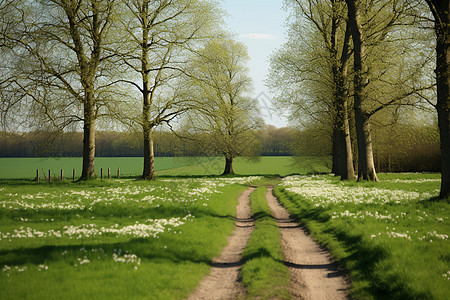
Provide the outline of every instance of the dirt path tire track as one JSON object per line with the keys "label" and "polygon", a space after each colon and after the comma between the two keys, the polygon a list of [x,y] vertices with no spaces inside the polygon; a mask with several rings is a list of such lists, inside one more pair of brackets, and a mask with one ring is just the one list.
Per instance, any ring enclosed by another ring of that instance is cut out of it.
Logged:
{"label": "dirt path tire track", "polygon": [[237,208],[237,214],[236,227],[232,235],[228,237],[228,244],[223,250],[220,256],[213,259],[211,271],[209,275],[203,278],[195,291],[190,295],[189,300],[206,299],[210,300],[215,299],[235,299],[246,294],[246,291],[239,279],[241,266],[243,265],[242,256],[243,251],[254,228],[254,223],[251,217],[250,199],[250,195],[254,190],[254,188],[250,188],[241,194]]}
{"label": "dirt path tire track", "polygon": [[303,230],[299,224],[294,222],[285,208],[281,206],[272,193],[273,188],[269,187],[266,198],[273,215],[276,219],[282,235],[282,245],[285,255],[286,265],[288,266],[291,277],[291,282],[290,287],[292,296],[299,299],[349,299],[348,291],[351,286],[344,273],[340,271],[334,263],[329,252],[324,250]]}

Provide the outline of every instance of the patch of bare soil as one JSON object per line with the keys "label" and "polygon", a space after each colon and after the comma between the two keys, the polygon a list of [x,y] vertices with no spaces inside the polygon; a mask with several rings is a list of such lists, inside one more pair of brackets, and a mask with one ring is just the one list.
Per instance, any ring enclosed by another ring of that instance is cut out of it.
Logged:
{"label": "patch of bare soil", "polygon": [[349,299],[348,292],[350,286],[349,281],[344,273],[340,271],[333,261],[329,252],[321,248],[305,231],[299,224],[294,222],[285,208],[281,206],[272,193],[272,188],[269,188],[266,197],[268,203],[273,215],[276,219],[282,235],[282,245],[284,252],[286,261],[291,277],[291,295],[296,298],[303,299]]}
{"label": "patch of bare soil", "polygon": [[189,300],[200,299],[235,299],[246,294],[246,291],[239,279],[240,271],[242,264],[242,254],[254,227],[254,223],[251,217],[251,210],[249,197],[254,188],[250,188],[239,197],[239,204],[237,207],[237,214],[236,227],[232,235],[228,237],[228,244],[223,250],[220,256],[213,259],[211,271],[209,275],[203,278],[196,290],[190,295]]}

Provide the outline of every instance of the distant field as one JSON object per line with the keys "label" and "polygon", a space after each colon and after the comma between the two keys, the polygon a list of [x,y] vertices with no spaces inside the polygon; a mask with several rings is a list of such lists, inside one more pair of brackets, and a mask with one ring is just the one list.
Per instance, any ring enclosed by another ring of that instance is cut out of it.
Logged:
{"label": "distant field", "polygon": [[[262,157],[257,161],[251,161],[241,158],[236,159],[234,165],[234,169],[237,174],[244,175],[251,175],[255,174],[262,175],[272,174],[285,175],[294,174],[325,173],[330,171],[326,166],[327,158],[317,157],[303,157],[299,158],[285,157]],[[82,158],[0,158],[0,179],[34,179],[38,168],[43,179],[43,171],[47,175],[50,168],[52,176],[59,176],[61,169],[64,169],[64,175],[67,179],[72,177],[72,170],[75,169],[77,178],[81,174],[81,170]],[[224,166],[224,162],[222,158],[201,157],[157,157],[155,160],[155,166],[158,176],[194,176],[217,175],[222,173]],[[112,177],[117,177],[117,169],[120,168],[120,174],[125,177],[130,176],[137,176],[141,174],[143,161],[142,157],[127,157],[113,158],[99,157],[95,159],[96,175],[100,177],[100,169],[103,168],[105,175],[107,168],[110,168]]]}

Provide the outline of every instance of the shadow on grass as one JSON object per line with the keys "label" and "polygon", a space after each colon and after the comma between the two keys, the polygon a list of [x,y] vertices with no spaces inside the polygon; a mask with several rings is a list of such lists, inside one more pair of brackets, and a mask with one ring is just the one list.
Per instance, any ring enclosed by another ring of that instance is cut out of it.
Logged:
{"label": "shadow on grass", "polygon": [[[209,239],[202,236],[198,236],[190,230],[195,239],[172,234],[167,232],[158,236],[158,239],[131,238],[127,241],[102,243],[102,241],[85,239],[67,241],[67,245],[47,245],[38,247],[26,245],[6,250],[0,250],[0,266],[31,264],[39,265],[45,263],[69,260],[72,264],[76,262],[78,257],[91,253],[93,249],[102,249],[111,260],[115,249],[127,250],[141,258],[152,260],[168,260],[174,262],[180,262],[187,261],[197,263],[212,264],[209,252],[204,250],[209,248]],[[80,216],[89,219],[93,217],[97,220],[110,220],[111,216],[122,218],[123,222],[129,222],[129,214],[136,219],[185,217],[188,209],[193,216],[198,220],[206,218],[221,219],[236,221],[236,217],[231,215],[218,213],[207,207],[190,207],[166,206],[141,209],[132,209],[128,212],[125,205],[124,210],[105,205],[104,210],[66,211],[49,209],[41,210],[38,214],[31,210],[4,212],[0,214],[0,219],[26,218],[31,217],[35,219],[51,217],[58,221],[58,219],[71,219],[80,220]],[[205,233],[212,233],[212,229]],[[121,240],[127,239],[121,236]],[[83,252],[79,249],[87,249]],[[62,255],[65,251],[68,254]]]}
{"label": "shadow on grass", "polygon": [[123,218],[129,219],[129,217],[141,219],[156,219],[161,218],[184,217],[189,213],[197,217],[207,216],[224,219],[237,220],[235,216],[225,214],[221,214],[206,207],[201,206],[197,207],[167,206],[140,208],[138,209],[131,205],[124,204],[119,207],[108,205],[97,205],[92,211],[87,208],[80,210],[53,208],[40,208],[38,212],[32,209],[0,210],[0,220],[18,220],[24,218],[32,220],[49,219],[54,219],[54,221],[63,221],[80,220],[80,218],[90,219],[92,218],[96,219]]}
{"label": "shadow on grass", "polygon": [[[277,197],[283,202],[294,207],[295,212],[293,216],[299,223],[304,224],[306,229],[309,230],[312,223],[322,224],[321,229],[314,233],[325,246],[331,240],[335,241],[333,249],[342,254],[336,258],[336,263],[344,269],[350,270],[351,277],[352,281],[368,282],[368,285],[359,288],[367,294],[377,299],[417,299],[422,297],[426,298],[426,295],[421,295],[413,294],[407,283],[401,282],[396,278],[391,278],[390,282],[379,280],[377,266],[381,263],[390,255],[387,251],[380,247],[366,242],[361,235],[355,235],[346,230],[336,227],[329,223],[330,217],[329,211],[324,208],[312,206],[307,200],[303,199],[299,196],[290,195],[282,188],[277,188],[275,192]],[[328,268],[327,265],[292,266],[298,268]]]}
{"label": "shadow on grass", "polygon": [[150,240],[140,239],[133,239],[127,242],[95,244],[81,243],[76,245],[48,246],[44,246],[36,248],[24,248],[0,251],[0,265],[16,265],[33,264],[37,265],[60,261],[64,261],[68,263],[76,263],[78,257],[85,257],[90,258],[91,254],[93,257],[98,255],[97,250],[101,249],[102,253],[106,254],[109,259],[112,259],[113,254],[123,255],[127,251],[138,256],[140,258],[145,258],[151,260],[169,260],[173,262],[180,262],[187,261],[197,263],[211,264],[211,261],[204,256],[193,249],[187,249],[184,251],[179,251],[178,246],[176,251],[172,251],[164,248],[159,247],[159,243],[154,243]]}
{"label": "shadow on grass", "polygon": [[425,206],[429,205],[430,204],[439,203],[443,203],[450,204],[450,198],[441,198],[437,196],[438,197],[432,197],[432,198],[420,201],[418,202],[421,204]]}

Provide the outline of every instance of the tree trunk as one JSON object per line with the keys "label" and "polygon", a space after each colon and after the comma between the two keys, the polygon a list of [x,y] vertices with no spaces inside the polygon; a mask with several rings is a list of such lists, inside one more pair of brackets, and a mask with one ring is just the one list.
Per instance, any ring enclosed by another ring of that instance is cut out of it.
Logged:
{"label": "tree trunk", "polygon": [[[333,88],[333,101],[334,117],[333,124],[332,147],[332,173],[336,176],[341,176],[344,171],[342,168],[342,160],[346,158],[343,155],[343,137],[341,133],[342,124],[342,112],[339,106],[338,92],[339,86],[339,68],[337,56],[338,56],[337,45],[338,41],[337,30],[339,22],[338,21],[338,16],[336,12],[336,5],[335,1],[331,1],[332,7],[332,16],[330,41],[331,47],[330,51],[332,64]],[[327,39],[327,35],[324,34],[325,43],[328,43]]]}
{"label": "tree trunk", "polygon": [[334,174],[341,176],[341,180],[351,180],[355,179],[355,174],[353,164],[353,159],[350,135],[348,108],[348,104],[346,92],[346,79],[348,72],[348,64],[350,56],[349,50],[350,34],[350,29],[347,23],[347,26],[341,56],[338,60],[337,41],[338,18],[335,7],[336,3],[332,1],[333,7],[333,16],[331,40],[332,50],[332,58],[333,64],[332,69],[334,85],[334,92],[333,99],[335,111],[335,117],[333,135],[333,168],[337,170]]}
{"label": "tree trunk", "polygon": [[223,171],[222,175],[229,175],[234,174],[233,167],[232,168],[233,158],[231,157],[225,157],[226,160],[224,172]]}
{"label": "tree trunk", "polygon": [[84,104],[84,127],[83,150],[83,166],[82,170],[81,179],[87,179],[95,177],[94,165],[95,153],[95,114],[93,96],[94,98],[93,92],[86,91],[86,101]]}
{"label": "tree trunk", "polygon": [[355,120],[357,136],[358,152],[358,181],[363,180],[375,181],[378,182],[379,180],[376,173],[375,168],[373,156],[371,131],[369,119],[366,114],[361,108],[361,103],[356,100],[356,94],[355,97]]}
{"label": "tree trunk", "polygon": [[155,180],[156,176],[154,162],[154,151],[152,135],[152,131],[154,124],[151,124],[150,119],[150,113],[153,94],[150,88],[150,73],[146,70],[150,70],[149,55],[149,22],[148,18],[149,2],[142,2],[142,38],[143,38],[141,46],[142,53],[141,54],[142,79],[143,87],[142,91],[143,101],[142,119],[144,150],[144,160],[143,173],[141,178],[145,180]]}
{"label": "tree trunk", "polygon": [[144,77],[143,87],[143,110],[142,114],[143,130],[144,154],[144,165],[143,170],[142,179],[147,180],[155,180],[156,177],[154,163],[154,151],[152,135],[152,129],[153,127],[150,123],[150,112],[151,98],[151,94],[149,90],[149,82],[147,77]]}
{"label": "tree trunk", "polygon": [[152,136],[152,129],[147,126],[144,126],[144,163],[142,179],[147,180],[155,180],[156,178],[154,162],[154,148]]}
{"label": "tree trunk", "polygon": [[363,62],[365,55],[365,48],[360,17],[359,4],[359,0],[346,0],[348,8],[349,25],[351,30],[354,48],[354,100],[355,122],[357,135],[358,153],[358,180],[365,180],[378,181],[375,169],[373,156],[371,135],[370,131],[369,116],[366,112],[363,106],[363,101],[365,97],[366,74],[363,68]]}
{"label": "tree trunk", "polygon": [[353,163],[353,156],[351,143],[350,130],[348,111],[347,103],[347,99],[344,99],[343,106],[344,115],[343,116],[343,128],[340,132],[342,142],[342,152],[343,158],[341,161],[341,167],[340,167],[342,171],[341,176],[341,180],[352,180],[356,178]]}
{"label": "tree trunk", "polygon": [[437,37],[437,43],[436,47],[437,57],[437,66],[436,70],[437,80],[437,103],[436,107],[438,115],[438,124],[440,132],[441,164],[441,185],[440,198],[450,198],[450,101],[449,97],[450,79],[450,53],[449,49],[450,41],[450,35],[449,30],[450,22],[449,18],[450,2],[444,1],[432,1],[437,9],[437,12],[435,16],[435,29]]}
{"label": "tree trunk", "polygon": [[438,114],[439,133],[441,140],[441,191],[439,197],[443,199],[450,197],[450,101],[449,97],[450,77],[449,78],[450,70],[450,55],[449,46],[450,42],[448,29],[450,25],[448,12],[450,8],[447,5],[446,25],[447,31],[444,38],[438,40],[436,49],[437,51],[437,90],[438,98],[436,107]]}
{"label": "tree trunk", "polygon": [[342,157],[341,152],[342,154],[341,148],[342,150],[341,144],[342,138],[341,140],[339,132],[340,133],[338,128],[336,128],[337,124],[337,120],[338,116],[336,114],[334,124],[335,128],[333,129],[332,144],[332,168],[331,173],[332,173],[336,176],[340,176],[342,175],[341,164]]}

